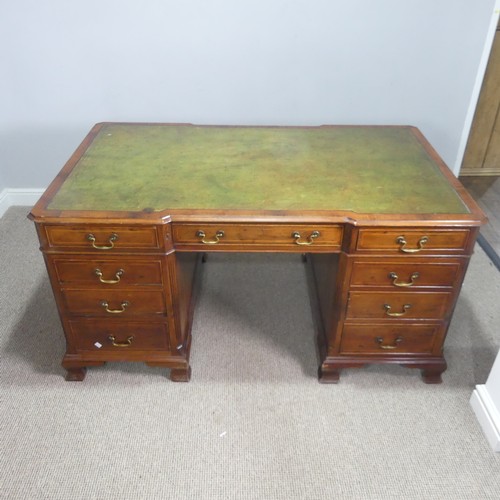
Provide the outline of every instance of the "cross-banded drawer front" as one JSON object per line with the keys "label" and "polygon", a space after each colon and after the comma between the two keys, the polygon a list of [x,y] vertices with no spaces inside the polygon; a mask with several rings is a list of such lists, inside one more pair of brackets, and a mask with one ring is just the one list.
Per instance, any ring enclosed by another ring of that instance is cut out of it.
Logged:
{"label": "cross-banded drawer front", "polygon": [[106,286],[117,288],[132,286],[162,285],[162,270],[161,261],[157,259],[126,258],[99,260],[78,258],[54,257],[52,260],[59,283],[64,286],[69,284],[95,286]]}
{"label": "cross-banded drawer front", "polygon": [[326,251],[339,251],[342,240],[342,225],[264,224],[179,224],[173,223],[173,235],[175,246],[196,249],[202,248],[207,249],[226,249],[246,247],[250,249],[277,249],[285,251],[306,251],[307,248],[322,249]]}
{"label": "cross-banded drawer front", "polygon": [[466,229],[452,230],[419,229],[411,228],[387,229],[370,229],[360,228],[358,234],[356,249],[359,252],[380,252],[405,255],[413,255],[435,253],[454,254],[466,253],[469,240],[470,231]]}
{"label": "cross-banded drawer front", "polygon": [[118,252],[131,249],[138,250],[142,249],[146,250],[161,249],[161,243],[156,226],[139,226],[135,227],[121,226],[58,226],[44,225],[48,246],[51,248],[73,248],[79,251],[95,251]]}
{"label": "cross-banded drawer front", "polygon": [[440,333],[443,328],[439,325],[389,325],[385,324],[379,325],[365,325],[349,324],[344,326],[340,350],[340,354],[361,354],[385,356],[390,355],[413,354],[431,354],[440,341]]}
{"label": "cross-banded drawer front", "polygon": [[170,350],[168,327],[164,322],[151,322],[129,321],[125,322],[110,320],[81,319],[69,321],[72,342],[78,350],[97,352],[107,352],[112,351],[127,356],[134,350]]}
{"label": "cross-banded drawer front", "polygon": [[127,289],[121,290],[110,289],[102,290],[63,290],[63,295],[67,308],[68,312],[77,315],[88,315],[113,316],[117,318],[122,317],[144,314],[166,314],[166,306],[164,296],[161,291],[157,291],[131,290]]}
{"label": "cross-banded drawer front", "polygon": [[452,260],[436,259],[424,261],[404,258],[359,260],[354,262],[351,278],[351,287],[389,287],[402,290],[430,287],[454,287],[459,283],[463,273],[463,262],[458,259]]}
{"label": "cross-banded drawer front", "polygon": [[452,301],[452,292],[376,292],[354,291],[349,294],[349,300],[347,310],[347,319],[439,319],[444,318],[450,309]]}

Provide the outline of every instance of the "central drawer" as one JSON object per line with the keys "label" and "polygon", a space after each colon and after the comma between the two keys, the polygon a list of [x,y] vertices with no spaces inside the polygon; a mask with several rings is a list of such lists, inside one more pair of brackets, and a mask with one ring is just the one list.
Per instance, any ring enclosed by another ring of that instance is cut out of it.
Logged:
{"label": "central drawer", "polygon": [[299,251],[304,253],[310,249],[317,249],[330,252],[340,251],[343,230],[341,225],[293,224],[235,224],[223,223],[219,224],[205,223],[173,223],[173,236],[175,247],[180,249],[205,250],[257,250]]}

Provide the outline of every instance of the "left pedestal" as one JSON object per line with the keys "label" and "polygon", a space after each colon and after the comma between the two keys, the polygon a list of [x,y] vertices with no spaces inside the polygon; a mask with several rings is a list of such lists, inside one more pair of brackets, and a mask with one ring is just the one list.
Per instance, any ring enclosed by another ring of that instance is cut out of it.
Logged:
{"label": "left pedestal", "polygon": [[190,378],[189,352],[190,354],[192,305],[197,255],[177,256],[171,245],[170,224],[148,224],[126,225],[103,223],[39,223],[35,220],[43,253],[66,339],[66,353],[61,364],[67,371],[66,381],[83,381],[87,367],[101,365],[107,362],[144,362],[149,365],[170,368],[170,380],[187,382]]}

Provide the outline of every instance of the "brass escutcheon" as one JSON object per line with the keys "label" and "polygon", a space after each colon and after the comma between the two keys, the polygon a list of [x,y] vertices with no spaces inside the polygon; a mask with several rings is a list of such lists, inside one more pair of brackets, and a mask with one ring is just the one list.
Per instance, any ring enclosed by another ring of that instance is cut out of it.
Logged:
{"label": "brass escutcheon", "polygon": [[126,341],[122,342],[118,341],[116,341],[116,338],[112,335],[111,334],[108,338],[112,343],[113,346],[118,347],[129,347],[131,344],[134,337],[133,336],[129,336]]}
{"label": "brass escutcheon", "polygon": [[206,233],[202,230],[198,230],[196,233],[196,237],[200,238],[200,241],[205,244],[215,244],[219,243],[220,239],[220,238],[224,237],[224,231],[220,230],[215,233],[215,235],[214,239],[210,240],[206,240],[205,237],[206,237]]}
{"label": "brass escutcheon", "polygon": [[113,314],[119,314],[125,312],[126,308],[131,304],[127,301],[122,301],[120,305],[121,305],[121,309],[109,309],[109,304],[107,301],[103,301],[102,300],[101,305],[106,311],[107,312]]}
{"label": "brass escutcheon", "polygon": [[415,253],[419,252],[424,249],[424,245],[428,242],[429,238],[428,236],[424,236],[419,239],[417,243],[417,248],[406,248],[407,242],[404,236],[398,236],[396,239],[396,244],[397,242],[400,246],[400,250],[405,253]]}
{"label": "brass escutcheon", "polygon": [[412,273],[408,282],[397,281],[398,279],[398,275],[394,272],[390,272],[388,276],[390,277],[388,278],[393,279],[392,284],[399,287],[409,287],[413,285],[415,281],[419,276],[419,273],[417,272]]}
{"label": "brass escutcheon", "polygon": [[378,344],[379,348],[383,349],[388,350],[396,349],[403,340],[403,337],[399,336],[395,339],[393,344],[385,344],[383,343],[384,341],[383,337],[376,337],[376,339],[375,339]]}
{"label": "brass escutcheon", "polygon": [[308,236],[306,241],[300,241],[302,237],[299,231],[294,231],[291,236],[295,239],[295,243],[299,245],[311,245],[315,242],[313,241],[320,236],[320,232],[316,230],[315,230]]}
{"label": "brass escutcheon", "polygon": [[384,304],[385,313],[387,316],[394,317],[399,317],[404,316],[411,307],[411,304],[405,304],[404,303],[402,312],[390,312],[392,307],[388,304]]}
{"label": "brass escutcheon", "polygon": [[109,237],[108,241],[109,245],[100,246],[95,244],[96,240],[95,236],[91,233],[89,233],[86,237],[87,240],[91,242],[93,248],[100,250],[108,250],[113,248],[114,247],[114,243],[117,239],[118,241],[118,236],[116,233],[112,233]]}
{"label": "brass escutcheon", "polygon": [[110,284],[115,284],[120,282],[121,277],[124,273],[124,269],[119,269],[115,274],[115,279],[107,280],[103,278],[103,274],[101,270],[97,268],[93,271],[98,278],[101,283]]}

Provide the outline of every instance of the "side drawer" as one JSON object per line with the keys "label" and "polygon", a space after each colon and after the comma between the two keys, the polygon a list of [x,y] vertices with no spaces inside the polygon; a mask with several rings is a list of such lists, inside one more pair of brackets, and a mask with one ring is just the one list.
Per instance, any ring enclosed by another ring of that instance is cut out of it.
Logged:
{"label": "side drawer", "polygon": [[101,290],[66,290],[62,292],[68,313],[79,315],[95,315],[113,317],[125,317],[144,314],[166,314],[166,304],[163,293],[159,291],[129,290],[130,289],[118,290],[105,289]]}
{"label": "side drawer", "polygon": [[349,294],[349,298],[346,317],[349,319],[425,319],[440,319],[445,317],[450,310],[453,295],[451,291],[449,292],[374,292],[354,291]]}
{"label": "side drawer", "polygon": [[76,225],[72,226],[64,225],[43,225],[47,244],[49,248],[74,248],[79,250],[116,252],[133,249],[155,250],[162,248],[161,241],[156,226],[112,226],[90,225]]}
{"label": "side drawer", "polygon": [[122,257],[115,259],[93,259],[62,257],[57,256],[50,259],[55,271],[56,276],[60,285],[85,285],[97,287],[102,286],[118,288],[132,286],[162,285],[162,267],[160,259],[142,259]]}
{"label": "side drawer", "polygon": [[173,237],[175,246],[194,249],[207,248],[231,250],[229,249],[274,249],[286,251],[299,251],[304,252],[308,247],[324,249],[326,251],[339,251],[341,246],[343,229],[341,225],[293,224],[229,224],[225,223],[219,224],[206,223],[194,224],[179,224],[173,223]]}
{"label": "side drawer", "polygon": [[151,322],[129,321],[125,322],[113,320],[106,320],[82,319],[69,321],[70,328],[71,342],[77,350],[94,352],[103,351],[111,351],[126,355],[135,350],[170,351],[169,333],[167,324],[160,322]]}
{"label": "side drawer", "polygon": [[459,285],[463,274],[464,264],[463,258],[449,259],[408,259],[404,257],[367,259],[354,260],[351,277],[351,287],[389,287],[395,289],[414,289],[428,287],[454,287]]}
{"label": "side drawer", "polygon": [[356,250],[360,252],[379,252],[411,255],[437,253],[455,253],[460,254],[467,253],[469,241],[470,230],[466,229],[448,230],[442,229],[442,230],[419,228],[403,228],[396,229],[371,229],[359,228],[356,245]]}
{"label": "side drawer", "polygon": [[340,353],[344,355],[355,355],[363,354],[385,356],[390,355],[413,354],[432,354],[436,347],[441,345],[441,333],[443,329],[441,325],[417,325],[413,324],[393,325],[358,325],[352,324],[344,326],[340,348]]}

